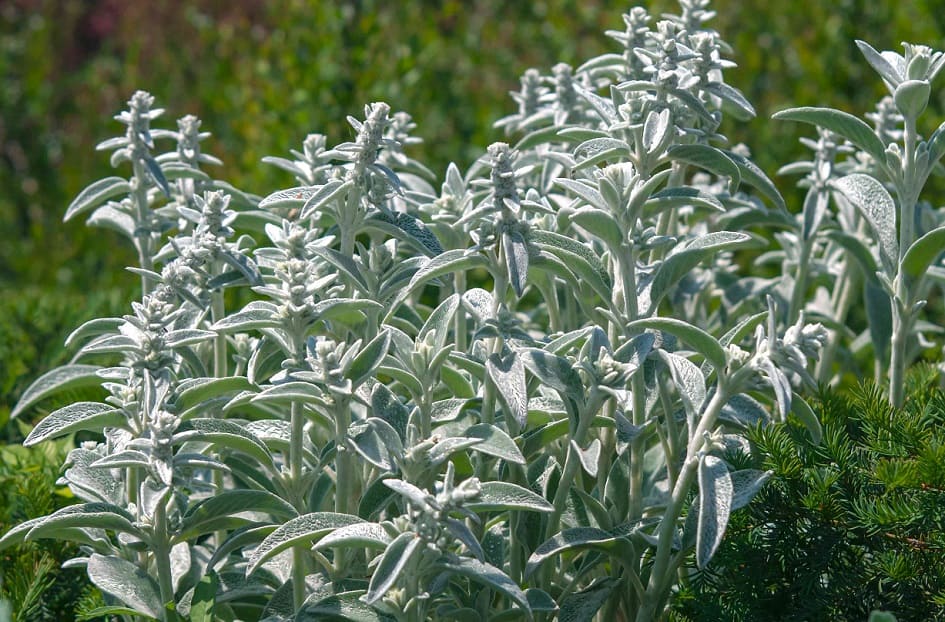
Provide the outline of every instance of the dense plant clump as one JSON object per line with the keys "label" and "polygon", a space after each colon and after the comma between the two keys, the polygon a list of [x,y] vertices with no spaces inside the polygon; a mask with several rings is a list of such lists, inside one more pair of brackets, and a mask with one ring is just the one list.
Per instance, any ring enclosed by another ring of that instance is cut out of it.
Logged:
{"label": "dense plant clump", "polygon": [[906,391],[909,398],[904,409],[891,408],[876,387],[865,386],[847,395],[828,390],[812,405],[821,417],[824,433],[823,443],[814,445],[801,432],[784,427],[755,428],[747,435],[756,451],[755,457],[742,456],[748,466],[773,470],[774,476],[746,511],[733,516],[724,542],[709,568],[693,576],[690,586],[679,597],[677,608],[686,620],[865,620],[872,608],[893,611],[900,620],[936,620],[945,616],[945,491],[945,393],[935,387],[936,370],[918,372]]}
{"label": "dense plant clump", "polygon": [[[61,569],[61,562],[79,553],[74,543],[50,540],[43,540],[3,551],[0,555],[1,574],[0,595],[8,607],[7,616],[16,613],[15,619],[42,622],[54,622],[73,619],[84,601],[93,597],[94,589],[84,578],[82,569]],[[72,502],[68,497],[59,494],[54,484],[58,470],[72,443],[64,440],[46,444],[41,449],[31,449],[10,445],[0,447],[0,531],[6,532],[27,518],[46,515]],[[4,619],[3,610],[0,605],[0,619]]]}
{"label": "dense plant clump", "polygon": [[[945,150],[945,130],[922,141],[916,125],[944,57],[926,47],[906,45],[906,56],[859,46],[891,90],[870,125],[830,109],[794,108],[778,116],[822,127],[813,162],[791,165],[810,190],[797,217],[743,145],[730,146],[719,130],[725,114],[744,121],[756,114],[745,96],[724,80],[730,48],[709,25],[708,0],[680,0],[681,14],[657,19],[640,7],[626,13],[613,53],[523,74],[515,112],[496,123],[515,143],[495,142],[467,171],[450,163],[440,184],[432,170],[409,155],[416,123],[384,102],[369,104],[360,118],[347,117],[355,137],[333,147],[324,134],[310,134],[290,156],[263,160],[295,178],[295,186],[260,197],[215,178],[200,119],[188,115],[166,130],[153,96],[138,90],[115,118],[126,130],[99,145],[118,172],[86,187],[64,213],[125,237],[137,258],[140,295],[125,316],[91,319],[68,336],[74,360],[37,378],[10,414],[14,418],[66,390],[98,390],[96,397],[58,407],[31,429],[27,447],[79,433],[86,435],[67,457],[62,481],[81,502],[19,523],[0,537],[0,550],[47,538],[72,541],[79,551],[65,566],[83,568],[106,602],[86,615],[159,620],[653,620],[668,616],[673,595],[709,566],[731,521],[774,474],[745,459],[752,434],[777,434],[791,420],[819,447],[824,431],[808,401],[818,382],[831,383],[840,364],[868,367],[887,389],[890,413],[904,405],[904,369],[926,345],[925,305],[940,270],[941,215],[919,202],[920,191]],[[770,279],[743,273],[740,259],[762,247],[781,272]],[[866,300],[866,325],[846,321],[857,298]]]}

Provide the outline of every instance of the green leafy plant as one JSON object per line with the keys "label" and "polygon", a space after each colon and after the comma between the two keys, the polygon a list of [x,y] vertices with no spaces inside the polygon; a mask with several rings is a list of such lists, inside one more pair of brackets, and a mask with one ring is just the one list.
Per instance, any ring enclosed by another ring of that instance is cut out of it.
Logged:
{"label": "green leafy plant", "polygon": [[754,467],[770,469],[775,475],[747,511],[733,517],[725,540],[709,568],[695,575],[676,603],[680,620],[864,620],[873,608],[886,610],[903,620],[939,619],[945,612],[945,576],[940,565],[945,545],[945,491],[942,467],[944,395],[935,385],[936,370],[928,368],[915,372],[907,386],[905,408],[893,409],[875,386],[867,385],[849,393],[825,392],[813,405],[824,426],[824,443],[814,446],[796,429],[786,426],[753,429],[749,437],[758,454],[739,458]]}
{"label": "green leafy plant", "polygon": [[[0,559],[0,606],[0,620],[48,622],[74,618],[76,601],[93,589],[80,569],[61,569],[62,564],[78,553],[76,546],[66,542],[44,541],[24,544],[4,551]],[[43,516],[71,503],[69,491],[56,485],[58,469],[69,449],[71,439],[65,439],[34,450],[12,445],[0,447],[0,530],[5,532],[23,520]]]}
{"label": "green leafy plant", "polygon": [[[788,214],[782,196],[741,145],[730,146],[720,131],[725,116],[749,120],[755,109],[726,79],[728,46],[707,23],[714,16],[706,0],[682,0],[681,14],[656,21],[641,7],[624,16],[625,30],[608,32],[618,49],[581,64],[526,71],[515,99],[520,109],[497,123],[514,143],[496,142],[466,171],[450,163],[439,187],[432,169],[409,157],[414,121],[381,101],[365,107],[363,118],[348,117],[355,139],[330,147],[326,136],[310,133],[292,159],[270,156],[266,162],[295,177],[295,186],[258,197],[210,176],[198,119],[184,116],[175,132],[153,126],[162,113],[148,93],[137,91],[117,118],[126,133],[100,144],[121,172],[89,185],[65,212],[116,232],[132,243],[141,295],[124,317],[90,319],[68,337],[75,359],[35,380],[11,413],[16,418],[65,388],[100,387],[108,397],[59,407],[35,426],[24,442],[30,447],[80,431],[97,435],[70,452],[62,479],[82,502],[21,523],[0,537],[0,550],[45,538],[73,540],[82,552],[68,564],[84,568],[107,602],[88,614],[159,620],[552,620],[652,620],[666,617],[674,590],[711,562],[736,511],[748,504],[773,474],[739,458],[746,430],[777,431],[772,422],[798,421],[816,446],[823,430],[803,394],[817,385],[811,364],[829,337],[806,300],[825,202],[823,190],[871,178],[859,172],[832,180],[833,168],[818,169],[801,223]],[[912,248],[926,266],[937,259],[920,238],[903,257],[884,256],[886,229],[874,226],[882,244],[846,245],[885,267],[889,283],[913,270]],[[739,274],[741,254],[768,245],[786,269],[768,282]],[[866,124],[831,126],[835,113],[817,112],[815,120],[868,146],[880,140]],[[870,225],[887,197],[877,190],[870,201],[849,198]],[[773,221],[791,233],[769,240],[744,229]],[[837,332],[844,315],[819,314]]]}

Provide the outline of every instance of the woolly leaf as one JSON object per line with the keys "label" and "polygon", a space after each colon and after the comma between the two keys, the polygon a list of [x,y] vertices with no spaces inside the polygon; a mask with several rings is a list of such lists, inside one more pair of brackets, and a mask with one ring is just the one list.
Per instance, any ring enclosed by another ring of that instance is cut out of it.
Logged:
{"label": "woolly leaf", "polygon": [[879,243],[880,255],[884,268],[889,276],[895,275],[899,257],[899,250],[896,231],[897,215],[894,200],[880,182],[866,174],[855,173],[830,182],[831,187],[837,190],[864,215]]}
{"label": "woolly leaf", "polygon": [[464,432],[464,436],[470,439],[482,439],[472,447],[476,451],[518,464],[525,464],[526,460],[516,444],[504,431],[493,425],[486,423],[480,423],[472,426]]}
{"label": "woolly leaf", "polygon": [[299,514],[291,504],[270,492],[262,490],[226,490],[193,505],[184,516],[179,529],[180,533],[179,540],[190,540],[200,535],[214,531],[218,520],[243,512],[262,512],[268,514],[281,521],[295,517]]}
{"label": "woolly leaf", "polygon": [[16,417],[26,409],[43,399],[61,391],[83,388],[90,386],[100,386],[103,380],[97,373],[103,367],[95,365],[87,365],[73,364],[59,367],[42,375],[27,388],[10,414],[11,419]]}
{"label": "woolly leaf", "polygon": [[767,199],[777,208],[782,211],[786,211],[787,208],[783,198],[775,185],[757,165],[749,159],[744,156],[728,150],[721,150],[725,155],[735,163],[739,170],[741,175],[741,181],[755,188],[763,197]]}
{"label": "woolly leaf", "polygon": [[133,523],[135,518],[122,508],[111,504],[95,502],[72,505],[64,507],[34,524],[26,536],[27,541],[44,538],[58,538],[63,537],[63,532],[75,528],[85,529],[89,528],[104,529],[117,532],[130,534],[137,538],[145,540],[146,536]]}
{"label": "woolly leaf", "polygon": [[56,410],[46,417],[34,428],[23,442],[23,446],[32,446],[40,442],[82,430],[88,430],[100,432],[106,427],[122,427],[126,422],[126,417],[122,411],[107,404],[95,402],[79,402]]}
{"label": "woolly leaf", "polygon": [[131,191],[131,187],[127,180],[119,177],[108,177],[92,184],[85,188],[69,205],[63,218],[64,221],[68,221],[77,215],[101,205],[109,199],[121,195],[128,195]]}
{"label": "woolly leaf", "polygon": [[173,438],[173,444],[179,444],[190,441],[207,442],[213,444],[238,450],[251,456],[264,465],[272,465],[272,457],[267,447],[261,441],[239,424],[233,421],[218,419],[203,418],[184,421],[178,428]]}
{"label": "woolly leaf", "polygon": [[385,548],[392,542],[392,538],[385,528],[377,523],[357,523],[336,529],[321,539],[313,548],[319,550],[335,547],[376,548]]}
{"label": "woolly leaf", "polygon": [[582,207],[571,215],[571,222],[581,227],[604,242],[611,249],[619,249],[624,241],[619,224],[610,212],[590,207]]}
{"label": "woolly leaf", "polygon": [[328,620],[340,620],[348,622],[394,622],[395,618],[381,613],[362,600],[364,591],[350,591],[331,595],[316,602],[304,605],[294,618],[294,622],[320,622]]}
{"label": "woolly leaf", "polygon": [[812,124],[831,131],[842,136],[847,139],[857,147],[872,156],[876,161],[881,163],[885,162],[885,146],[871,127],[861,120],[847,113],[827,108],[805,107],[799,107],[778,112],[774,114],[772,118],[777,120],[794,121]]}
{"label": "woolly leaf", "polygon": [[117,599],[139,614],[157,620],[164,620],[160,591],[155,581],[147,574],[132,563],[114,556],[106,556],[95,553],[90,557],[87,566],[87,571],[90,581],[105,593]]}
{"label": "woolly leaf", "polygon": [[564,358],[536,348],[523,349],[523,361],[528,370],[545,385],[572,399],[579,401],[583,399],[584,388],[579,375],[572,366],[571,362]]}
{"label": "woolly leaf", "polygon": [[701,569],[705,568],[717,549],[725,532],[732,507],[733,493],[733,486],[726,462],[712,455],[705,455],[700,461],[698,468],[699,494],[699,511],[696,548],[697,566]]}
{"label": "woolly leaf", "polygon": [[616,578],[604,578],[594,582],[585,589],[568,594],[561,603],[557,622],[592,622],[600,609],[610,597],[612,592],[621,582]]}
{"label": "woolly leaf", "polygon": [[698,144],[675,145],[668,150],[668,155],[673,161],[684,162],[698,167],[721,177],[730,177],[729,187],[734,193],[741,181],[741,171],[737,164],[721,150],[707,145]]}
{"label": "woolly leaf", "polygon": [[619,557],[630,553],[633,547],[628,539],[622,534],[615,534],[609,531],[591,527],[578,527],[565,530],[557,534],[540,545],[531,555],[526,566],[525,577],[532,575],[542,563],[555,556],[567,552],[588,549],[596,550]]}
{"label": "woolly leaf", "polygon": [[553,512],[554,508],[549,502],[542,497],[520,486],[506,482],[491,481],[481,483],[481,494],[472,501],[466,503],[464,507],[480,512],[500,512],[516,510],[542,512]]}
{"label": "woolly leaf", "polygon": [[220,332],[241,332],[266,328],[275,328],[281,325],[278,315],[278,308],[275,304],[265,301],[253,301],[246,305],[242,310],[223,318],[211,326],[209,329]]}
{"label": "woolly leaf", "polygon": [[431,332],[435,332],[435,337],[434,346],[436,350],[440,350],[446,345],[446,341],[450,331],[452,318],[458,308],[461,299],[459,294],[453,294],[442,301],[430,315],[427,319],[419,332],[417,342],[424,340]]}
{"label": "woolly leaf", "polygon": [[806,428],[813,444],[817,445],[821,442],[823,433],[821,425],[816,415],[805,400],[795,393],[791,403],[791,411],[801,422]]}
{"label": "woolly leaf", "polygon": [[526,423],[528,408],[525,368],[522,358],[517,352],[511,351],[505,357],[501,357],[497,354],[491,354],[486,363],[486,370],[498,391],[500,399],[509,415],[514,418],[520,427],[524,427]]}
{"label": "woolly leaf", "polygon": [[529,260],[527,245],[522,233],[518,231],[503,232],[502,239],[505,263],[509,282],[517,296],[521,296],[526,285]]}
{"label": "woolly leaf", "polygon": [[423,551],[423,541],[414,532],[406,532],[401,534],[388,545],[371,577],[370,583],[367,592],[363,598],[366,603],[371,604],[381,599],[395,584],[414,555]]}
{"label": "woolly leaf", "polygon": [[903,257],[899,272],[913,284],[919,284],[931,265],[935,262],[945,249],[945,225],[932,230],[913,242]]}
{"label": "woolly leaf", "polygon": [[637,320],[628,324],[627,329],[632,330],[654,329],[669,333],[677,337],[692,347],[717,368],[724,368],[727,361],[726,352],[717,339],[702,329],[682,320],[667,318],[654,317]]}
{"label": "woolly leaf", "polygon": [[294,546],[308,543],[329,533],[335,529],[364,521],[356,516],[330,512],[315,512],[294,518],[279,527],[265,538],[250,554],[246,571],[247,577],[257,570],[260,565],[280,552]]}
{"label": "woolly leaf", "polygon": [[761,489],[773,474],[773,471],[763,471],[755,469],[745,469],[734,471],[729,474],[731,479],[733,490],[731,510],[735,511],[747,505]]}
{"label": "woolly leaf", "polygon": [[744,233],[721,231],[703,235],[689,243],[685,248],[669,256],[657,267],[650,288],[650,308],[655,310],[660,302],[679,281],[694,268],[701,263],[713,257],[719,252],[733,250],[755,245],[757,241],[751,236]]}
{"label": "woolly leaf", "polygon": [[528,600],[525,594],[518,585],[502,571],[488,563],[473,558],[450,556],[442,559],[437,565],[445,570],[465,577],[471,580],[501,592],[513,600],[525,610],[527,618],[531,620],[531,612]]}
{"label": "woolly leaf", "polygon": [[351,381],[353,388],[357,388],[371,377],[382,362],[387,353],[391,339],[389,331],[383,330],[366,345],[352,360],[346,374]]}

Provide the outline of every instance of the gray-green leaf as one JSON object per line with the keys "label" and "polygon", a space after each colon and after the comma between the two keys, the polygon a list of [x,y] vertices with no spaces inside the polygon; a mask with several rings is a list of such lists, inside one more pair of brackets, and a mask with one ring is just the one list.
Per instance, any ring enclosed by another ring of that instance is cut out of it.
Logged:
{"label": "gray-green leaf", "polygon": [[897,218],[896,207],[892,197],[879,181],[866,174],[855,173],[830,182],[831,187],[835,188],[861,212],[869,223],[879,244],[882,263],[888,275],[895,275],[899,257],[899,252],[896,228]]}
{"label": "gray-green leaf", "polygon": [[501,512],[515,510],[542,512],[548,513],[553,511],[553,506],[542,497],[520,486],[506,482],[491,481],[482,483],[480,495],[472,501],[466,503],[464,507],[480,512],[494,511]]}
{"label": "gray-green leaf", "polygon": [[362,599],[369,604],[374,603],[383,597],[397,581],[414,555],[423,551],[423,542],[414,532],[406,532],[401,534],[390,543],[385,550],[382,557],[371,578],[368,590]]}
{"label": "gray-green leaf", "polygon": [[308,543],[329,533],[335,529],[357,523],[365,522],[360,518],[352,515],[329,512],[316,512],[297,517],[285,523],[270,534],[254,549],[249,558],[246,573],[247,577],[256,571],[260,565],[280,552],[298,544]]}
{"label": "gray-green leaf", "polygon": [[87,572],[90,580],[99,589],[122,602],[135,611],[156,620],[164,620],[163,607],[158,586],[150,576],[132,563],[117,557],[92,554],[87,565]]}
{"label": "gray-green leaf", "polygon": [[473,449],[478,452],[494,456],[518,464],[525,464],[526,460],[516,444],[504,431],[493,425],[486,423],[480,423],[472,426],[464,432],[464,437],[475,439],[482,439],[481,443],[474,444]]}
{"label": "gray-green leaf", "polygon": [[741,171],[734,161],[721,150],[707,145],[694,144],[677,145],[670,148],[667,153],[672,160],[684,162],[698,167],[713,173],[721,177],[730,177],[729,187],[734,193],[741,181]]}
{"label": "gray-green leaf", "polygon": [[518,231],[503,232],[502,239],[504,255],[509,282],[517,296],[521,296],[526,285],[529,260],[527,245],[522,233]]}
{"label": "gray-green leaf", "polygon": [[90,386],[99,386],[102,382],[102,378],[96,373],[103,368],[97,365],[74,364],[59,367],[44,374],[32,383],[24,392],[19,401],[10,413],[10,419],[15,418],[26,409],[43,399],[60,391],[82,388]]}
{"label": "gray-green leaf", "polygon": [[630,330],[654,329],[672,334],[691,346],[717,368],[722,369],[726,366],[727,359],[725,351],[717,339],[702,329],[682,320],[671,318],[654,317],[633,321],[626,327]]}
{"label": "gray-green leaf", "polygon": [[505,357],[501,357],[497,354],[491,354],[486,363],[487,373],[498,390],[500,399],[509,415],[513,417],[520,427],[524,427],[526,423],[528,407],[528,400],[526,384],[525,367],[521,357],[514,351],[510,351]]}
{"label": "gray-green leaf", "polygon": [[227,490],[199,502],[190,508],[184,516],[179,529],[180,533],[179,540],[191,539],[214,530],[217,519],[245,512],[262,512],[270,515],[281,521],[295,517],[299,514],[291,504],[270,492],[262,490]]}
{"label": "gray-green leaf", "polygon": [[571,593],[562,601],[558,618],[558,622],[592,622],[600,609],[610,596],[615,587],[621,582],[617,579],[608,577],[596,581],[583,590]]}
{"label": "gray-green leaf", "polygon": [[699,512],[696,549],[697,564],[700,569],[704,569],[717,549],[725,532],[732,507],[733,495],[733,486],[726,462],[712,455],[704,455],[700,462],[698,469],[699,491]]}
{"label": "gray-green leaf", "polygon": [[473,558],[452,556],[441,559],[438,565],[445,570],[458,574],[478,583],[497,590],[503,593],[522,607],[525,611],[527,618],[531,620],[531,613],[530,606],[525,594],[518,585],[502,571],[488,563]]}
{"label": "gray-green leaf", "polygon": [[23,446],[32,446],[42,441],[61,436],[80,430],[102,431],[105,427],[119,427],[126,423],[126,418],[122,411],[107,404],[95,402],[79,402],[56,410],[45,418],[34,428],[23,442]]}
{"label": "gray-green leaf", "polygon": [[801,397],[795,393],[792,400],[791,407],[791,411],[803,424],[806,428],[813,444],[817,445],[822,441],[822,427],[816,415],[806,401]]}
{"label": "gray-green leaf", "polygon": [[342,620],[348,622],[393,622],[394,618],[379,612],[361,600],[364,591],[349,591],[329,596],[314,603],[304,605],[295,617],[293,622],[318,622]]}
{"label": "gray-green leaf", "polygon": [[945,249],[945,226],[941,226],[927,233],[913,242],[904,255],[900,267],[901,275],[907,279],[910,284],[918,284],[926,273],[930,265],[935,262]]}
{"label": "gray-green leaf", "polygon": [[63,220],[67,221],[79,214],[99,206],[109,199],[121,195],[126,195],[131,192],[131,188],[127,180],[117,177],[109,177],[98,181],[85,188],[73,201],[66,210]]}
{"label": "gray-green leaf", "polygon": [[818,126],[840,135],[849,140],[860,149],[872,156],[876,161],[881,163],[885,162],[885,146],[875,133],[871,127],[861,120],[847,113],[827,108],[801,107],[781,111],[773,115],[772,119],[803,122]]}

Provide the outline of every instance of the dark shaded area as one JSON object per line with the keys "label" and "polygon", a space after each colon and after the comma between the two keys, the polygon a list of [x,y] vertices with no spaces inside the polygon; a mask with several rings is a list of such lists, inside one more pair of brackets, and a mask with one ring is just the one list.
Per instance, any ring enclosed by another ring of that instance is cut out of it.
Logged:
{"label": "dark shaded area", "polygon": [[890,611],[900,620],[941,620],[945,614],[945,568],[942,563],[945,546],[945,433],[945,395],[937,386],[937,370],[929,366],[916,369],[907,387],[905,408],[894,410],[880,390],[865,385],[846,392],[825,391],[814,406],[824,430],[823,442],[815,446],[800,427],[771,426],[754,430],[749,435],[760,459],[732,458],[740,467],[772,470],[775,474],[749,506],[733,514],[721,547],[706,570],[695,575],[676,600],[677,621],[790,622],[861,622],[875,609]]}

